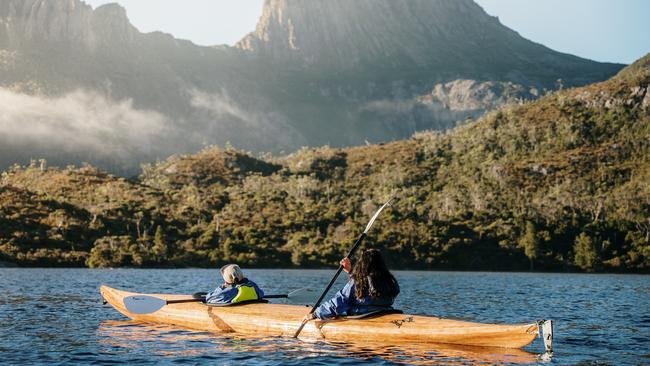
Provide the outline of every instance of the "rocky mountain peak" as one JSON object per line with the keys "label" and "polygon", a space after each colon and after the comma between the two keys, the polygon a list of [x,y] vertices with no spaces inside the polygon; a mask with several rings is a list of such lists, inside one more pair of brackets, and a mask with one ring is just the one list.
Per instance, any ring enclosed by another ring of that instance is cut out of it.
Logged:
{"label": "rocky mountain peak", "polygon": [[421,81],[426,88],[435,83],[457,80],[459,75],[476,80],[505,80],[538,87],[553,88],[555,80],[562,78],[566,86],[579,85],[601,79],[603,73],[610,74],[621,66],[602,64],[557,52],[521,37],[518,33],[502,25],[496,17],[491,16],[472,0],[415,0],[405,1],[383,0],[334,0],[320,1],[298,0],[267,0],[256,30],[242,39],[236,46],[263,60],[285,66],[289,71],[304,70],[320,73],[330,71],[340,74],[342,79],[377,79],[377,75],[391,83],[413,84]]}
{"label": "rocky mountain peak", "polygon": [[4,0],[0,6],[0,22],[4,27],[4,41],[14,45],[20,42],[28,41],[40,43],[47,42],[82,44],[93,49],[99,41],[123,42],[132,40],[137,33],[136,29],[130,24],[124,8],[117,4],[109,4],[103,5],[94,10],[91,6],[79,0]]}
{"label": "rocky mountain peak", "polygon": [[97,7],[93,13],[93,19],[94,27],[97,32],[103,32],[103,36],[108,39],[123,42],[131,42],[139,33],[135,27],[130,22],[127,16],[126,9],[116,3],[111,3]]}
{"label": "rocky mountain peak", "polygon": [[[353,67],[362,62],[385,56],[404,56],[416,64],[428,64],[430,41],[440,41],[443,34],[460,32],[478,17],[480,23],[495,21],[470,0],[415,0],[406,2],[385,0],[341,0],[319,1],[284,0],[266,0],[256,30],[237,43],[237,47],[277,58],[294,57],[306,66],[328,62]],[[465,25],[456,23],[457,19],[466,19]],[[462,18],[451,16],[462,14]]]}

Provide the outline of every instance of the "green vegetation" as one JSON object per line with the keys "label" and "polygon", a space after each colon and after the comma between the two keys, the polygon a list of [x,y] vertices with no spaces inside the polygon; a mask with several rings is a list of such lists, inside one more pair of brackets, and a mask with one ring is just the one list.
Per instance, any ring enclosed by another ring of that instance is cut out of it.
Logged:
{"label": "green vegetation", "polygon": [[403,198],[384,213],[366,243],[384,250],[392,268],[499,270],[573,270],[627,272],[650,272],[650,68],[647,56],[611,80],[582,88],[563,90],[533,102],[509,106],[446,133],[418,133],[411,140],[346,149],[304,149],[282,159],[258,159],[232,149],[208,148],[194,155],[173,157],[163,162],[144,167],[140,177],[133,180],[115,177],[90,167],[61,169],[47,168],[44,163],[4,171],[0,183],[0,260],[26,265],[125,266],[210,266],[229,261],[256,267],[315,267],[335,264],[363,228],[372,212],[393,192]]}
{"label": "green vegetation", "polygon": [[530,261],[530,269],[533,270],[534,260],[538,257],[539,253],[539,239],[535,227],[534,223],[527,221],[525,231],[519,240],[520,247],[524,248],[524,253]]}
{"label": "green vegetation", "polygon": [[594,270],[598,260],[598,252],[593,241],[590,236],[585,233],[581,233],[576,237],[574,245],[574,251],[575,255],[574,260],[575,264],[582,269],[587,271]]}

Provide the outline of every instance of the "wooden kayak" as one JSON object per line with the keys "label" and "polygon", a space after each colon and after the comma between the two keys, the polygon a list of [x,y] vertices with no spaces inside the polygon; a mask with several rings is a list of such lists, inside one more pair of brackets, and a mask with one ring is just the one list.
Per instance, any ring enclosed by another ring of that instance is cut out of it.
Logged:
{"label": "wooden kayak", "polygon": [[[322,339],[337,341],[367,342],[388,341],[395,343],[424,344],[449,344],[488,347],[521,348],[531,343],[539,333],[539,326],[537,322],[511,325],[477,323],[432,317],[406,314],[388,314],[364,319],[349,319],[343,318],[325,321],[310,321],[301,332],[301,338]],[[124,304],[124,297],[135,295],[146,295],[116,289],[103,285],[100,289],[101,294],[106,301],[122,314],[134,320],[148,323],[167,324],[211,332],[253,334],[257,336],[292,336],[309,310],[309,307],[283,304],[259,303],[222,307],[212,307],[199,302],[169,304],[150,314],[135,314],[128,311]],[[166,300],[187,299],[191,295],[146,294]]]}
{"label": "wooden kayak", "polygon": [[[129,319],[122,320],[102,320],[96,332],[102,337],[102,342],[111,346],[124,349],[136,349],[147,343],[159,343],[163,345],[177,345],[189,342],[209,342],[222,351],[240,353],[270,353],[279,352],[286,356],[295,355],[330,355],[336,357],[345,356],[365,360],[376,357],[399,364],[431,365],[446,364],[483,365],[511,364],[538,364],[541,356],[523,349],[486,347],[445,344],[418,343],[410,344],[396,344],[388,340],[369,343],[348,341],[344,342],[302,338],[297,342],[287,342],[277,337],[246,334],[203,332],[178,332],[179,327],[173,325],[144,323]],[[196,357],[213,353],[214,347],[163,347],[165,356],[176,357]]]}

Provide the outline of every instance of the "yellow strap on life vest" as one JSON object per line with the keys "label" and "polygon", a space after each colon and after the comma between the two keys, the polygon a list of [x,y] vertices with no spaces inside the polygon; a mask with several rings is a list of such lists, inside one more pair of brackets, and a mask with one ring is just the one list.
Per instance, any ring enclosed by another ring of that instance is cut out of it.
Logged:
{"label": "yellow strap on life vest", "polygon": [[254,287],[242,285],[236,287],[238,287],[238,293],[233,299],[231,302],[233,303],[250,300],[254,300],[258,299],[258,297]]}

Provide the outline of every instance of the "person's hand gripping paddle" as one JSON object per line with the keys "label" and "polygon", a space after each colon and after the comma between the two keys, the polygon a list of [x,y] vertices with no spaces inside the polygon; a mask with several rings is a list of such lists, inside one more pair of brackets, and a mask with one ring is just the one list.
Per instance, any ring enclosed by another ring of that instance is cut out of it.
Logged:
{"label": "person's hand gripping paddle", "polygon": [[[388,201],[377,210],[370,220],[362,234],[358,238],[350,249],[345,258],[350,258],[354,253],[364,239],[377,218],[384,208],[388,206],[393,200],[392,196]],[[313,314],[316,309],[321,303],[326,295],[333,285],[343,269],[343,263],[341,262],[338,269],[333,277],[325,289],[311,309],[308,315]],[[300,333],[309,320],[307,316],[301,324],[293,336],[296,339]]]}

